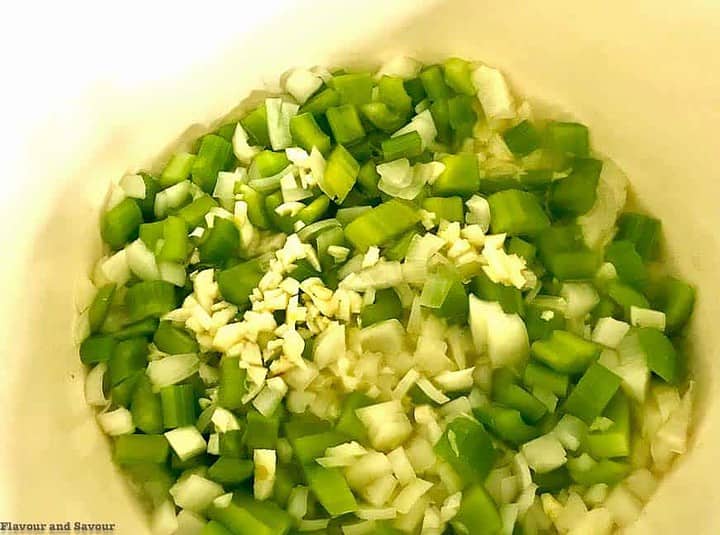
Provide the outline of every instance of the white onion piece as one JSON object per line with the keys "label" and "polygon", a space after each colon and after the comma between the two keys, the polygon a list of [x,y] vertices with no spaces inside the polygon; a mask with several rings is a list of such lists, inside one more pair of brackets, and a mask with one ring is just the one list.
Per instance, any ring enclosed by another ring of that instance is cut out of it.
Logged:
{"label": "white onion piece", "polygon": [[109,400],[105,397],[103,385],[104,377],[108,367],[106,362],[101,362],[92,368],[88,373],[86,377],[84,390],[86,403],[92,406],[105,406]]}
{"label": "white onion piece", "polygon": [[189,477],[180,479],[170,488],[169,493],[173,498],[176,505],[184,509],[196,512],[201,512],[211,505],[214,499],[220,496],[224,493],[222,486],[214,482],[196,474],[191,474]]}

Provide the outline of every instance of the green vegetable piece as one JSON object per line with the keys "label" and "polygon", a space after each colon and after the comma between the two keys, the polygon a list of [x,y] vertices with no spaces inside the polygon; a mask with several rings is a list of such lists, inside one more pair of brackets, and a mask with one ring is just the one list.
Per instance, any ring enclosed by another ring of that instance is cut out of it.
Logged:
{"label": "green vegetable piece", "polygon": [[609,403],[604,413],[605,416],[614,422],[610,428],[601,432],[589,432],[585,438],[585,446],[589,454],[596,459],[603,458],[625,457],[630,454],[630,433],[631,429],[630,416],[630,403],[627,397],[621,392],[617,392]]}
{"label": "green vegetable piece", "polygon": [[174,216],[170,216],[164,221],[163,232],[164,243],[157,255],[158,260],[163,261],[179,263],[184,263],[188,254],[188,239],[186,223],[182,218]]}
{"label": "green vegetable piece", "polygon": [[565,404],[565,410],[581,419],[589,425],[600,415],[617,391],[622,381],[622,379],[599,363],[595,363],[590,366],[568,397]]}
{"label": "green vegetable piece", "polygon": [[243,405],[242,398],[247,394],[246,379],[246,369],[239,367],[239,358],[226,357],[221,360],[219,368],[220,374],[218,389],[218,403],[221,407],[232,410],[241,408]]}
{"label": "green vegetable piece", "polygon": [[378,189],[379,175],[376,170],[376,163],[370,159],[362,165],[359,172],[357,180],[357,184],[362,191],[371,198],[380,197],[380,190]]}
{"label": "green vegetable piece", "polygon": [[329,124],[336,142],[340,145],[351,144],[360,140],[365,137],[365,130],[362,124],[356,107],[350,103],[336,107],[329,108],[326,113]]}
{"label": "green vegetable piece", "polygon": [[654,259],[656,256],[661,233],[661,220],[637,213],[623,213],[618,220],[618,229],[615,240],[626,240],[633,243],[637,251],[645,261]]}
{"label": "green vegetable piece", "polygon": [[486,301],[495,301],[499,302],[505,313],[510,314],[516,313],[522,316],[525,316],[525,306],[521,291],[513,286],[508,286],[491,281],[483,270],[471,280],[470,286],[470,290],[479,298]]}
{"label": "green vegetable piece", "polygon": [[335,76],[331,79],[330,84],[339,94],[341,103],[345,104],[360,105],[370,102],[372,94],[373,82],[371,75],[368,73],[352,73]]}
{"label": "green vegetable piece", "polygon": [[412,78],[414,79],[407,80],[402,83],[407,93],[411,98],[413,107],[426,98],[426,94],[422,80],[419,78]]}
{"label": "green vegetable piece", "polygon": [[504,132],[503,137],[505,142],[508,147],[514,154],[522,156],[529,154],[540,147],[541,141],[541,137],[536,127],[529,120],[525,120]]}
{"label": "green vegetable piece", "polygon": [[254,156],[251,166],[254,172],[251,176],[255,176],[256,175],[261,178],[270,177],[276,175],[285,169],[290,163],[285,153],[286,152],[275,152],[271,150],[263,150]]}
{"label": "green vegetable piece", "polygon": [[[337,219],[341,226],[345,226],[361,215],[365,212],[371,209],[372,207],[368,205],[363,205],[361,206],[353,206],[351,207],[338,209],[335,218]],[[328,199],[324,197],[320,198]]]}
{"label": "green vegetable piece", "polygon": [[182,152],[173,154],[173,155],[163,171],[159,178],[159,184],[161,190],[188,179],[190,175],[196,156],[193,154]]}
{"label": "green vegetable piece", "polygon": [[162,221],[157,221],[140,225],[139,230],[139,237],[151,251],[156,251],[157,243],[164,238],[165,219]]}
{"label": "green vegetable piece", "polygon": [[481,483],[472,486],[464,491],[460,508],[456,516],[451,520],[451,524],[457,533],[472,535],[495,535],[500,532],[502,525],[502,521],[495,504]]}
{"label": "green vegetable piece", "polygon": [[98,289],[98,290],[88,310],[88,318],[91,332],[94,333],[100,330],[106,318],[116,290],[116,284],[110,283]]}
{"label": "green vegetable piece", "polygon": [[166,466],[156,463],[139,463],[122,465],[123,471],[127,473],[140,490],[142,495],[148,497],[154,506],[157,506],[165,501],[167,498],[169,490],[175,482],[175,479]]}
{"label": "green vegetable piece", "polygon": [[451,222],[458,222],[462,223],[464,220],[464,205],[461,197],[429,197],[422,200],[422,208],[436,214],[439,220],[443,220]]}
{"label": "green vegetable piece", "polygon": [[519,178],[524,190],[525,189],[536,191],[542,191],[549,187],[553,181],[553,171],[550,169],[529,169],[521,173]]}
{"label": "green vegetable piece", "polygon": [[444,76],[444,80],[448,86],[456,92],[464,95],[475,96],[476,90],[471,75],[470,64],[466,61],[462,59],[453,57],[446,60],[443,66]]}
{"label": "green vegetable piece", "polygon": [[271,501],[260,501],[256,500],[251,496],[242,492],[234,493],[233,501],[246,509],[256,518],[265,524],[270,530],[273,535],[287,535],[295,520],[287,512]]}
{"label": "green vegetable piece", "polygon": [[490,436],[481,424],[473,419],[465,417],[460,417],[451,421],[440,439],[434,447],[436,454],[450,464],[466,485],[484,482],[495,461],[496,453]]}
{"label": "green vegetable piece", "polygon": [[316,459],[323,456],[326,449],[340,444],[347,441],[348,437],[343,434],[336,431],[328,431],[321,433],[301,436],[290,440],[292,446],[296,457],[301,464],[311,463]]}
{"label": "green vegetable piece", "polygon": [[514,235],[509,241],[507,249],[508,254],[515,254],[524,258],[529,263],[534,261],[537,250],[534,245]]}
{"label": "green vegetable piece", "polygon": [[151,220],[155,218],[154,207],[156,195],[161,190],[158,180],[146,173],[141,172],[140,175],[143,179],[145,187],[145,197],[142,199],[136,199],[136,201],[141,210],[144,220]]}
{"label": "green vegetable piece", "polygon": [[448,99],[440,99],[431,103],[429,108],[437,131],[437,140],[441,143],[450,143],[452,140],[452,131],[450,123],[450,115]]}
{"label": "green vegetable piece", "polygon": [[566,488],[572,484],[572,480],[567,467],[563,466],[551,471],[543,473],[533,473],[533,482],[539,487],[538,492],[549,492],[553,493]]}
{"label": "green vegetable piece", "polygon": [[633,286],[642,288],[648,279],[648,275],[642,258],[636,250],[632,242],[623,240],[612,242],[606,249],[605,256],[605,260],[613,264],[620,280]]}
{"label": "green vegetable piece", "polygon": [[213,465],[208,468],[207,474],[210,479],[224,486],[233,487],[239,485],[252,477],[254,469],[253,462],[249,460],[230,457],[225,457],[221,456]]}
{"label": "green vegetable piece", "polygon": [[158,326],[159,320],[156,318],[148,318],[144,320],[130,324],[117,331],[113,332],[113,337],[117,340],[123,340],[136,337],[148,337],[153,335]]}
{"label": "green vegetable piece", "polygon": [[275,449],[277,441],[279,429],[279,419],[275,417],[266,417],[255,411],[249,411],[247,415],[247,425],[244,436],[244,442],[249,451],[256,449]]}
{"label": "green vegetable piece", "polygon": [[298,212],[297,219],[304,222],[307,225],[319,220],[323,217],[328,210],[330,205],[330,199],[323,195],[322,195],[312,200],[312,202]]}
{"label": "green vegetable piece", "polygon": [[402,314],[402,305],[397,294],[392,288],[378,290],[376,293],[375,302],[362,308],[360,316],[362,326],[366,327],[379,322],[395,318],[400,318]]}
{"label": "green vegetable piece", "polygon": [[238,306],[243,306],[247,304],[249,300],[249,296],[252,291],[258,284],[264,273],[261,263],[256,259],[236,265],[231,268],[221,271],[217,276],[217,280],[220,292],[224,299]]}
{"label": "green vegetable piece", "polygon": [[384,160],[390,161],[402,158],[413,158],[419,156],[423,151],[422,140],[417,131],[413,131],[394,137],[392,137],[382,142],[381,146]]}
{"label": "green vegetable piece", "polygon": [[550,226],[550,222],[538,200],[533,194],[520,190],[510,189],[492,194],[488,199],[491,215],[491,227],[493,233],[507,233],[511,235],[526,235],[533,236]]}
{"label": "green vegetable piece", "polygon": [[323,154],[327,154],[331,147],[331,139],[318,125],[313,114],[308,112],[294,116],[290,120],[290,132],[294,141],[309,153],[315,147]]}
{"label": "green vegetable piece", "polygon": [[474,99],[465,95],[458,95],[447,100],[449,125],[454,131],[456,135],[456,140],[458,143],[464,139],[472,136],[474,126],[477,121],[477,114],[473,106]]}
{"label": "green vegetable piece", "polygon": [[373,404],[373,400],[361,392],[352,392],[344,400],[342,412],[335,427],[337,431],[353,439],[363,443],[367,443],[367,434],[366,429],[355,413],[355,410]]}
{"label": "green vegetable piece", "polygon": [[605,459],[597,461],[585,454],[575,458],[569,458],[567,462],[567,468],[573,480],[580,485],[589,486],[602,483],[612,485],[621,481],[629,474],[631,468],[627,463]]}
{"label": "green vegetable piece", "polygon": [[232,140],[236,129],[237,123],[233,122],[229,123],[223,125],[218,128],[215,134],[223,138],[232,143]]}
{"label": "green vegetable piece", "polygon": [[607,293],[611,300],[623,309],[624,318],[630,320],[630,310],[632,306],[643,308],[650,308],[649,303],[645,296],[630,286],[624,284],[616,280],[612,280],[607,287]]}
{"label": "green vegetable piece", "polygon": [[253,142],[253,145],[267,147],[271,145],[267,126],[267,117],[266,108],[264,103],[252,111],[248,113],[245,117],[240,120],[240,123]]}
{"label": "green vegetable piece", "polygon": [[337,145],[328,158],[323,179],[321,183],[321,188],[326,195],[337,204],[342,204],[345,199],[354,185],[360,170],[360,166],[350,153],[341,145]]}
{"label": "green vegetable piece", "polygon": [[146,463],[164,463],[168,457],[169,451],[169,444],[163,435],[126,434],[117,437],[114,442],[114,459],[118,464],[123,465]]}
{"label": "green vegetable piece", "polygon": [[164,426],[167,429],[182,427],[194,424],[196,416],[195,411],[195,407],[196,401],[193,386],[189,384],[179,384],[165,387],[160,390],[160,394]]}
{"label": "green vegetable piece", "polygon": [[519,411],[525,421],[533,424],[538,422],[547,412],[547,407],[540,401],[516,383],[516,379],[511,371],[505,368],[495,370],[493,374],[492,391],[492,396],[495,401],[507,407],[515,409]]}
{"label": "green vegetable piece", "polygon": [[265,523],[260,520],[246,508],[232,502],[226,507],[218,507],[212,504],[207,512],[207,516],[211,521],[215,521],[220,524],[225,528],[233,535],[275,535],[271,528]]}
{"label": "green vegetable piece", "polygon": [[401,128],[405,122],[405,117],[398,112],[394,111],[385,102],[370,102],[361,106],[361,111],[364,116],[373,126],[382,131],[387,133],[391,133]]}
{"label": "green vegetable piece", "polygon": [[144,373],[140,372],[140,376],[137,381],[132,397],[130,408],[133,422],[139,430],[147,434],[158,434],[164,432],[163,415],[162,406],[160,396],[154,393],[150,381]]}
{"label": "green vegetable piece", "polygon": [[449,155],[444,157],[441,161],[445,166],[445,170],[440,174],[433,185],[433,194],[441,196],[453,196],[458,195],[462,197],[468,197],[478,191],[480,180],[477,158],[474,154],[463,154]]}
{"label": "green vegetable piece", "polygon": [[366,212],[345,227],[345,235],[347,240],[354,245],[357,250],[364,251],[370,246],[383,244],[413,227],[420,219],[418,211],[411,205],[396,199],[392,199]]}
{"label": "green vegetable piece", "polygon": [[133,396],[140,378],[144,373],[143,371],[139,370],[134,372],[115,386],[111,387],[110,397],[114,405],[118,406],[127,407],[130,403],[132,396]]}
{"label": "green vegetable piece", "polygon": [[240,245],[240,235],[234,221],[220,217],[214,219],[214,226],[207,231],[203,241],[198,247],[201,262],[217,265],[221,265],[231,257],[237,253]]}
{"label": "green vegetable piece", "polygon": [[325,113],[329,108],[338,106],[340,103],[340,94],[334,89],[328,87],[313,96],[301,107],[300,112],[310,112],[317,115]]}
{"label": "green vegetable piece", "polygon": [[411,230],[399,238],[384,250],[383,255],[387,260],[401,260],[405,258],[411,242],[413,238],[418,233],[414,230]]}
{"label": "green vegetable piece", "polygon": [[419,77],[422,82],[425,92],[430,100],[436,100],[451,97],[451,92],[449,88],[446,84],[442,70],[439,65],[433,65],[425,69],[420,73]]}
{"label": "green vegetable piece", "polygon": [[310,489],[323,507],[331,516],[338,516],[353,512],[357,509],[357,503],[343,475],[339,470],[330,468],[324,468],[318,465],[308,465],[305,469],[306,476]]}
{"label": "green vegetable piece", "polygon": [[134,240],[138,235],[139,228],[143,221],[142,213],[136,202],[130,198],[126,198],[119,203],[104,214],[101,219],[101,234],[103,241],[107,243],[112,249],[118,249],[124,246],[128,242]]}
{"label": "green vegetable piece", "polygon": [[117,344],[113,337],[100,334],[95,334],[86,338],[80,345],[80,359],[83,364],[94,364],[98,362],[105,362],[109,360],[113,353]]}
{"label": "green vegetable piece", "polygon": [[557,372],[567,374],[576,374],[585,371],[591,363],[599,356],[600,350],[599,346],[576,335],[567,331],[556,330],[546,339],[537,341],[532,344],[531,351],[533,356]]}
{"label": "green vegetable piece", "polygon": [[230,430],[219,434],[219,445],[220,457],[242,458],[244,455],[243,432],[238,429]]}
{"label": "green vegetable piece", "polygon": [[324,270],[329,270],[335,265],[335,260],[328,252],[329,246],[341,246],[345,243],[343,230],[339,227],[333,227],[321,233],[316,239],[316,248],[318,257],[321,265]]}
{"label": "green vegetable piece", "polygon": [[198,345],[194,337],[186,330],[182,328],[174,326],[171,322],[162,321],[159,326],[153,337],[153,342],[160,351],[171,354],[197,353],[198,349]]}
{"label": "green vegetable piece", "polygon": [[564,215],[576,216],[586,213],[595,204],[597,186],[602,168],[602,161],[588,158],[576,159],[573,163],[573,169],[568,177],[552,182],[550,193],[549,204],[552,210],[559,214]]}
{"label": "green vegetable piece", "polygon": [[308,278],[312,277],[316,277],[320,275],[320,274],[306,259],[302,259],[294,262],[295,268],[290,271],[289,273],[292,277],[300,282]]}
{"label": "green vegetable piece", "polygon": [[274,210],[284,202],[282,194],[280,191],[276,191],[276,192],[265,197],[265,209],[271,222],[271,226],[280,231],[289,234],[293,232],[294,228],[294,224],[298,217],[286,216],[282,216]]}
{"label": "green vegetable piece", "polygon": [[126,296],[126,303],[130,319],[134,321],[138,321],[150,317],[158,317],[176,308],[177,302],[175,287],[170,283],[163,281],[142,281],[128,288]]}
{"label": "green vegetable piece", "polygon": [[529,425],[523,420],[522,416],[518,410],[494,405],[486,405],[474,409],[474,413],[478,420],[489,428],[501,439],[517,447],[539,436],[541,431],[537,428]]}
{"label": "green vegetable piece", "polygon": [[686,324],[691,314],[694,307],[695,297],[695,288],[689,284],[676,278],[668,277],[659,283],[659,291],[657,297],[657,308],[665,313],[666,317],[666,332],[670,334],[675,334]]}
{"label": "green vegetable piece", "polygon": [[564,317],[556,311],[550,311],[553,315],[549,319],[545,319],[547,316],[546,309],[532,304],[525,307],[525,319],[529,340],[534,341],[544,339],[549,337],[554,330],[563,330],[566,326]]}
{"label": "green vegetable piece", "polygon": [[211,134],[203,137],[201,141],[200,148],[192,166],[192,181],[208,194],[212,193],[215,187],[218,173],[225,169],[233,154],[232,145],[222,137]]}
{"label": "green vegetable piece", "polygon": [[587,127],[579,123],[551,121],[546,128],[546,144],[548,149],[560,155],[571,155],[581,157],[587,157],[589,153],[589,136]]}
{"label": "green vegetable piece", "polygon": [[193,228],[201,225],[205,226],[205,215],[211,210],[209,209],[219,206],[213,198],[208,195],[203,195],[193,200],[193,201],[179,210],[176,215],[185,221],[187,228]]}
{"label": "green vegetable piece", "polygon": [[206,523],[198,535],[233,535],[233,533],[227,529],[220,523],[214,520],[210,520],[210,521]]}
{"label": "green vegetable piece", "polygon": [[646,356],[648,366],[651,371],[665,381],[671,384],[676,384],[679,378],[680,372],[679,366],[680,362],[676,351],[670,339],[658,330],[650,327],[637,329],[637,335],[641,346]]}
{"label": "green vegetable piece", "polygon": [[404,82],[400,77],[384,76],[378,81],[378,98],[380,102],[385,104],[392,110],[400,114],[401,118],[405,118],[412,110],[413,105],[411,96],[407,92]]}
{"label": "green vegetable piece", "polygon": [[135,372],[144,369],[147,364],[147,340],[144,338],[133,338],[118,342],[114,349],[108,364],[110,383],[113,387],[117,385]]}
{"label": "green vegetable piece", "polygon": [[560,397],[566,397],[569,384],[569,379],[568,375],[559,373],[536,362],[532,361],[527,364],[524,371],[523,378],[523,383],[530,388],[538,387],[547,390]]}

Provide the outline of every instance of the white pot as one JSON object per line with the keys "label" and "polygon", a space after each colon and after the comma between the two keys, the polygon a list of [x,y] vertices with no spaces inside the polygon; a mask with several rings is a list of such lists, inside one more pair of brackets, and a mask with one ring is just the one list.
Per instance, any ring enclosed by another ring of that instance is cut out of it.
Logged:
{"label": "white pot", "polygon": [[604,1],[544,0],[466,1],[368,0],[361,2],[267,0],[252,2],[135,5],[126,1],[111,14],[106,3],[90,4],[76,11],[66,2],[40,6],[15,6],[0,37],[4,53],[3,150],[0,239],[3,249],[0,271],[4,295],[0,308],[0,339],[3,345],[0,372],[0,521],[113,522],[118,534],[145,534],[146,519],[111,462],[110,450],[83,401],[82,372],[72,341],[73,280],[87,272],[99,252],[97,216],[110,181],[164,157],[189,125],[206,124],[234,107],[250,92],[294,65],[374,64],[400,52],[428,61],[452,55],[481,59],[506,71],[518,93],[543,100],[589,124],[594,147],[614,159],[630,176],[637,203],[663,219],[667,263],[699,287],[699,297],[690,333],[698,397],[691,450],[665,479],[635,528],[635,533],[720,533],[720,500],[718,463],[720,392],[716,392],[720,341],[719,212],[720,174],[717,161],[720,144],[720,3],[705,2]]}

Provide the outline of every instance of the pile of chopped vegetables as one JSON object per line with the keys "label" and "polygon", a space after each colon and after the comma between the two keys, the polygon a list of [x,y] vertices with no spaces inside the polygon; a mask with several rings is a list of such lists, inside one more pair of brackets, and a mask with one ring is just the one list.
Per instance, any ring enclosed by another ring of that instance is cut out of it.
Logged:
{"label": "pile of chopped vegetables", "polygon": [[661,221],[643,213],[625,212],[626,181],[619,169],[591,153],[587,126],[533,117],[530,104],[516,99],[499,70],[455,58],[430,66],[399,57],[375,73],[296,69],[283,78],[284,90],[198,140],[194,151],[175,153],[161,170],[124,176],[112,189],[100,226],[107,251],[78,295],[80,358],[89,369],[84,393],[103,430],[112,437],[114,458],[148,500],[155,533],[191,535],[378,534],[605,534],[632,524],[675,458],[686,451],[692,391],[679,341],[694,304],[694,287],[665,273],[657,261]]}

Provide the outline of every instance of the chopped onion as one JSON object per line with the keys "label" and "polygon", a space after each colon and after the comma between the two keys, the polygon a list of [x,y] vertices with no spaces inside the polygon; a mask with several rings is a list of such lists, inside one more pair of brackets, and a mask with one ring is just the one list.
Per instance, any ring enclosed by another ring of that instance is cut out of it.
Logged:
{"label": "chopped onion", "polygon": [[189,477],[180,479],[170,488],[169,493],[173,498],[177,506],[197,513],[201,512],[211,505],[214,499],[220,496],[224,493],[222,486],[214,482],[196,474],[191,474]]}
{"label": "chopped onion", "polygon": [[110,412],[101,413],[97,415],[98,422],[105,433],[110,436],[116,436],[126,434],[133,433],[135,429],[130,411],[123,407],[122,407]]}
{"label": "chopped onion", "polygon": [[425,395],[429,398],[436,403],[441,405],[450,401],[450,398],[446,396],[443,392],[437,389],[427,378],[421,377],[416,384]]}
{"label": "chopped onion", "polygon": [[292,489],[288,498],[287,509],[289,515],[298,520],[303,519],[307,513],[308,505],[309,491],[308,487],[298,486]]}
{"label": "chopped onion", "polygon": [[158,265],[160,279],[182,288],[186,282],[186,271],[184,265],[171,262],[160,262]]}
{"label": "chopped onion", "polygon": [[[343,535],[370,535],[376,532],[376,523],[372,520],[368,520],[366,521],[360,522],[352,524],[346,524],[341,527]],[[321,529],[325,528],[329,522],[329,519],[325,519],[325,525]]]}
{"label": "chopped onion", "polygon": [[521,450],[530,467],[535,471],[539,473],[545,473],[560,467],[566,463],[567,459],[565,451],[562,444],[554,434],[546,434],[527,443],[522,446]]}
{"label": "chopped onion", "polygon": [[325,219],[310,224],[304,227],[299,231],[297,233],[298,238],[302,241],[307,243],[323,232],[332,228],[340,227],[340,223],[335,219]]}
{"label": "chopped onion", "polygon": [[620,527],[627,527],[634,523],[639,516],[642,509],[642,502],[634,495],[621,483],[613,489],[604,504],[604,506],[611,514],[615,523]]}
{"label": "chopped onion", "polygon": [[469,300],[470,315],[469,319],[471,331],[476,350],[480,353],[487,352],[494,368],[518,366],[526,360],[529,354],[529,342],[525,324],[517,314],[505,314],[498,302],[487,302],[470,295]]}
{"label": "chopped onion", "polygon": [[393,76],[408,80],[416,77],[420,71],[421,63],[414,59],[403,56],[397,56],[382,64],[376,75],[377,80],[385,76]]}
{"label": "chopped onion", "polygon": [[431,482],[416,478],[403,488],[392,502],[393,507],[401,514],[407,514],[423,495],[429,491],[433,485]]}
{"label": "chopped onion", "polygon": [[382,477],[392,474],[392,466],[387,456],[382,453],[375,451],[371,451],[358,459],[356,463],[348,467],[345,471],[345,475],[349,485],[353,488],[357,490],[364,488],[374,481]]}
{"label": "chopped onion", "polygon": [[276,470],[277,458],[275,450],[265,449],[254,449],[253,454],[254,469],[253,490],[255,499],[260,500],[268,499],[272,494],[276,476]]}
{"label": "chopped onion", "polygon": [[193,457],[206,451],[207,445],[203,437],[195,426],[187,426],[174,429],[165,433],[164,434],[170,445],[180,459],[180,460],[185,461]]}
{"label": "chopped onion", "polygon": [[650,309],[633,306],[630,307],[631,324],[636,327],[651,327],[663,331],[665,330],[666,320],[665,313]]}
{"label": "chopped onion", "polygon": [[323,82],[322,78],[318,75],[309,70],[298,68],[292,70],[285,80],[284,86],[286,91],[300,104],[304,104],[308,99],[311,96],[322,86]]}
{"label": "chopped onion", "polygon": [[555,525],[560,533],[566,532],[572,529],[582,521],[587,513],[587,509],[583,501],[579,495],[572,491],[569,495],[566,503],[555,521]]}
{"label": "chopped onion", "polygon": [[377,323],[360,331],[360,341],[364,350],[370,352],[378,352],[390,355],[400,353],[404,347],[405,337],[405,331],[401,323],[397,319],[392,319]]}
{"label": "chopped onion", "polygon": [[383,520],[394,519],[397,515],[397,510],[393,507],[378,508],[360,507],[355,513],[356,517],[366,520]]}
{"label": "chopped onion", "polygon": [[151,530],[154,535],[172,535],[176,533],[178,529],[178,522],[175,510],[175,506],[170,499],[164,501],[153,510],[151,521]]}
{"label": "chopped onion", "polygon": [[321,369],[336,361],[339,357],[345,354],[346,350],[346,334],[344,325],[337,322],[332,322],[323,332],[319,334],[315,342],[314,349],[314,363]]}
{"label": "chopped onion", "polygon": [[212,414],[211,420],[214,425],[217,432],[220,433],[224,433],[228,431],[241,429],[237,420],[234,414],[230,411],[221,407],[216,407]]}
{"label": "chopped onion", "polygon": [[150,251],[142,240],[138,239],[125,247],[127,262],[132,273],[142,280],[156,280],[160,278],[160,274],[154,253]]}
{"label": "chopped onion", "polygon": [[641,468],[633,472],[625,479],[624,483],[631,492],[641,500],[647,502],[658,487],[658,482],[654,475],[646,468]]}
{"label": "chopped onion", "polygon": [[473,374],[476,368],[472,367],[454,371],[446,371],[441,373],[433,378],[434,383],[445,392],[452,392],[469,390],[473,384]]}
{"label": "chopped onion", "polygon": [[499,511],[502,522],[502,529],[501,533],[504,535],[513,535],[515,524],[518,518],[519,509],[517,504],[505,504],[501,506]]}
{"label": "chopped onion", "polygon": [[488,231],[490,224],[490,209],[488,201],[484,198],[478,195],[474,195],[469,199],[465,203],[469,211],[465,215],[465,220],[467,224],[476,224],[480,226],[484,233]]}
{"label": "chopped onion", "polygon": [[105,406],[109,401],[105,396],[103,385],[105,373],[107,372],[108,367],[106,362],[100,362],[89,371],[86,377],[84,390],[86,403],[92,406]]}
{"label": "chopped onion", "polygon": [[614,349],[618,346],[630,329],[630,325],[622,321],[617,320],[611,317],[603,317],[598,320],[592,334],[592,341]]}
{"label": "chopped onion", "polygon": [[561,296],[566,300],[567,304],[566,316],[569,318],[582,318],[594,308],[599,302],[599,297],[597,292],[592,285],[585,283],[571,283],[565,282],[561,288]]}
{"label": "chopped onion", "polygon": [[407,125],[394,133],[391,137],[396,137],[411,132],[415,131],[420,135],[422,142],[422,148],[425,149],[429,147],[434,141],[437,135],[437,130],[431,114],[429,110],[425,110],[414,116]]}
{"label": "chopped onion", "polygon": [[191,183],[186,180],[169,187],[157,193],[155,197],[154,210],[155,216],[159,219],[164,218],[169,210],[177,208],[184,203],[190,194],[191,188]]}
{"label": "chopped onion", "polygon": [[186,379],[194,374],[198,371],[200,362],[196,354],[179,354],[177,355],[169,355],[157,360],[152,361],[148,364],[146,372],[153,385],[156,390],[177,383]]}
{"label": "chopped onion", "polygon": [[613,238],[616,220],[626,203],[627,179],[621,170],[611,160],[604,160],[597,188],[596,201],[589,211],[578,217],[578,223],[581,228],[585,242],[590,248],[597,249],[603,248]]}
{"label": "chopped onion", "polygon": [[613,518],[610,512],[605,508],[600,507],[587,512],[575,525],[568,533],[568,535],[611,535],[613,528]]}
{"label": "chopped onion", "polygon": [[299,105],[288,102],[284,102],[279,98],[267,98],[265,102],[267,117],[268,134],[273,150],[282,150],[292,145],[292,138],[289,128],[290,119],[298,113]]}
{"label": "chopped onion", "polygon": [[200,535],[206,524],[204,518],[199,515],[188,510],[181,510],[177,516],[178,530],[172,535]]}
{"label": "chopped onion", "polygon": [[[125,249],[122,249],[103,261],[100,268],[101,273],[107,280],[107,282],[113,282],[120,286],[124,285],[130,280],[131,273]],[[94,282],[98,285],[98,281]]]}
{"label": "chopped onion", "polygon": [[359,490],[365,500],[373,506],[380,507],[387,503],[394,492],[398,485],[397,479],[392,474],[385,474]]}
{"label": "chopped onion", "polygon": [[136,174],[134,175],[126,175],[122,177],[119,184],[127,197],[139,199],[145,199],[146,195],[146,190],[145,183],[142,176]]}
{"label": "chopped onion", "polygon": [[234,132],[232,141],[233,151],[238,160],[245,165],[249,164],[256,154],[260,151],[260,147],[249,146],[249,138],[240,122],[238,122]]}
{"label": "chopped onion", "polygon": [[586,504],[590,506],[597,506],[603,503],[607,497],[609,490],[609,486],[604,483],[597,483],[599,484],[592,485],[586,492],[583,498]]}
{"label": "chopped onion", "polygon": [[473,72],[472,79],[477,91],[477,96],[487,117],[492,120],[499,119],[511,119],[515,117],[515,108],[513,98],[503,74],[499,71],[483,65],[482,65]]}
{"label": "chopped onion", "polygon": [[573,415],[565,414],[556,425],[552,432],[554,436],[558,439],[564,448],[571,451],[576,451],[581,444],[587,431],[587,427],[583,421]]}

